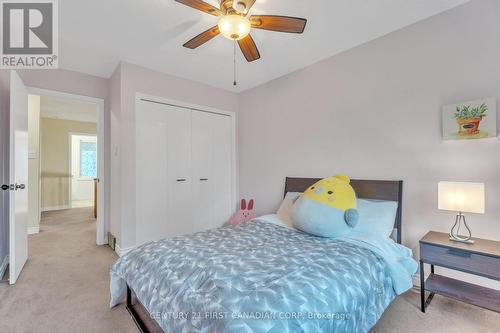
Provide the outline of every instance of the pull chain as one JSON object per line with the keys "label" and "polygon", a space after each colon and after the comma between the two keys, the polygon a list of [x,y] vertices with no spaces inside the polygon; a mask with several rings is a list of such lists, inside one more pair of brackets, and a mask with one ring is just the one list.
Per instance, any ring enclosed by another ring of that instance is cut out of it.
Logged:
{"label": "pull chain", "polygon": [[237,85],[236,78],[236,43],[238,42],[234,41],[233,50],[233,69],[234,77],[233,86],[235,86]]}

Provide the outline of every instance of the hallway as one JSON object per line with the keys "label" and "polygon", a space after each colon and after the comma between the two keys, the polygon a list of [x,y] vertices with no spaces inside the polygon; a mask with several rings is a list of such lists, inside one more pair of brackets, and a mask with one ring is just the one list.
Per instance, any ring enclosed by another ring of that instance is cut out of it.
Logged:
{"label": "hallway", "polygon": [[29,257],[24,269],[15,285],[9,287],[6,274],[0,284],[0,332],[137,332],[134,324],[123,305],[109,310],[109,267],[119,257],[107,246],[95,246],[96,223],[92,215],[92,208],[77,208],[66,210],[42,213],[41,229],[40,233],[29,237]]}

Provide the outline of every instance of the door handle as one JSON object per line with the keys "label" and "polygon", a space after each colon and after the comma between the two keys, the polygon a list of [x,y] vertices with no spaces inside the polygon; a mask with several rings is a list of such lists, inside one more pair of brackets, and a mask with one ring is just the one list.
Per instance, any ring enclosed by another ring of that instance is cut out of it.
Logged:
{"label": "door handle", "polygon": [[200,181],[208,181],[208,179],[206,178],[200,178]]}
{"label": "door handle", "polygon": [[16,182],[15,186],[15,190],[22,190],[26,188],[25,184],[17,184]]}

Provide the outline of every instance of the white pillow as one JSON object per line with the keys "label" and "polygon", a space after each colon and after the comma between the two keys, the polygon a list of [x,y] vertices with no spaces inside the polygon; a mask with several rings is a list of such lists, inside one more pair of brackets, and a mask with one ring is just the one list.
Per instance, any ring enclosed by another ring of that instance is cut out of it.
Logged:
{"label": "white pillow", "polygon": [[287,192],[286,195],[277,212],[278,217],[282,220],[284,224],[291,228],[294,228],[291,216],[293,207],[293,205],[296,200],[301,194],[300,192]]}
{"label": "white pillow", "polygon": [[398,207],[398,203],[393,201],[387,201],[363,199],[357,199],[357,208],[359,216],[358,223],[352,230],[356,231],[368,233],[385,239],[390,237],[394,230],[394,226]]}

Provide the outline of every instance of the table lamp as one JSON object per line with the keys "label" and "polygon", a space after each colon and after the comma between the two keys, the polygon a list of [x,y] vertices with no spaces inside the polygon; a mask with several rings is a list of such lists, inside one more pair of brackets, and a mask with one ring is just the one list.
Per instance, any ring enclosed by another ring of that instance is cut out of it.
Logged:
{"label": "table lamp", "polygon": [[[458,182],[445,182],[443,181],[438,183],[438,209],[457,212],[455,222],[450,232],[450,240],[464,243],[473,244],[474,242],[471,238],[471,231],[466,221],[464,213],[473,213],[484,214],[485,210],[485,198],[484,183]],[[462,221],[468,233],[468,236],[460,236],[460,230],[462,226]]]}

